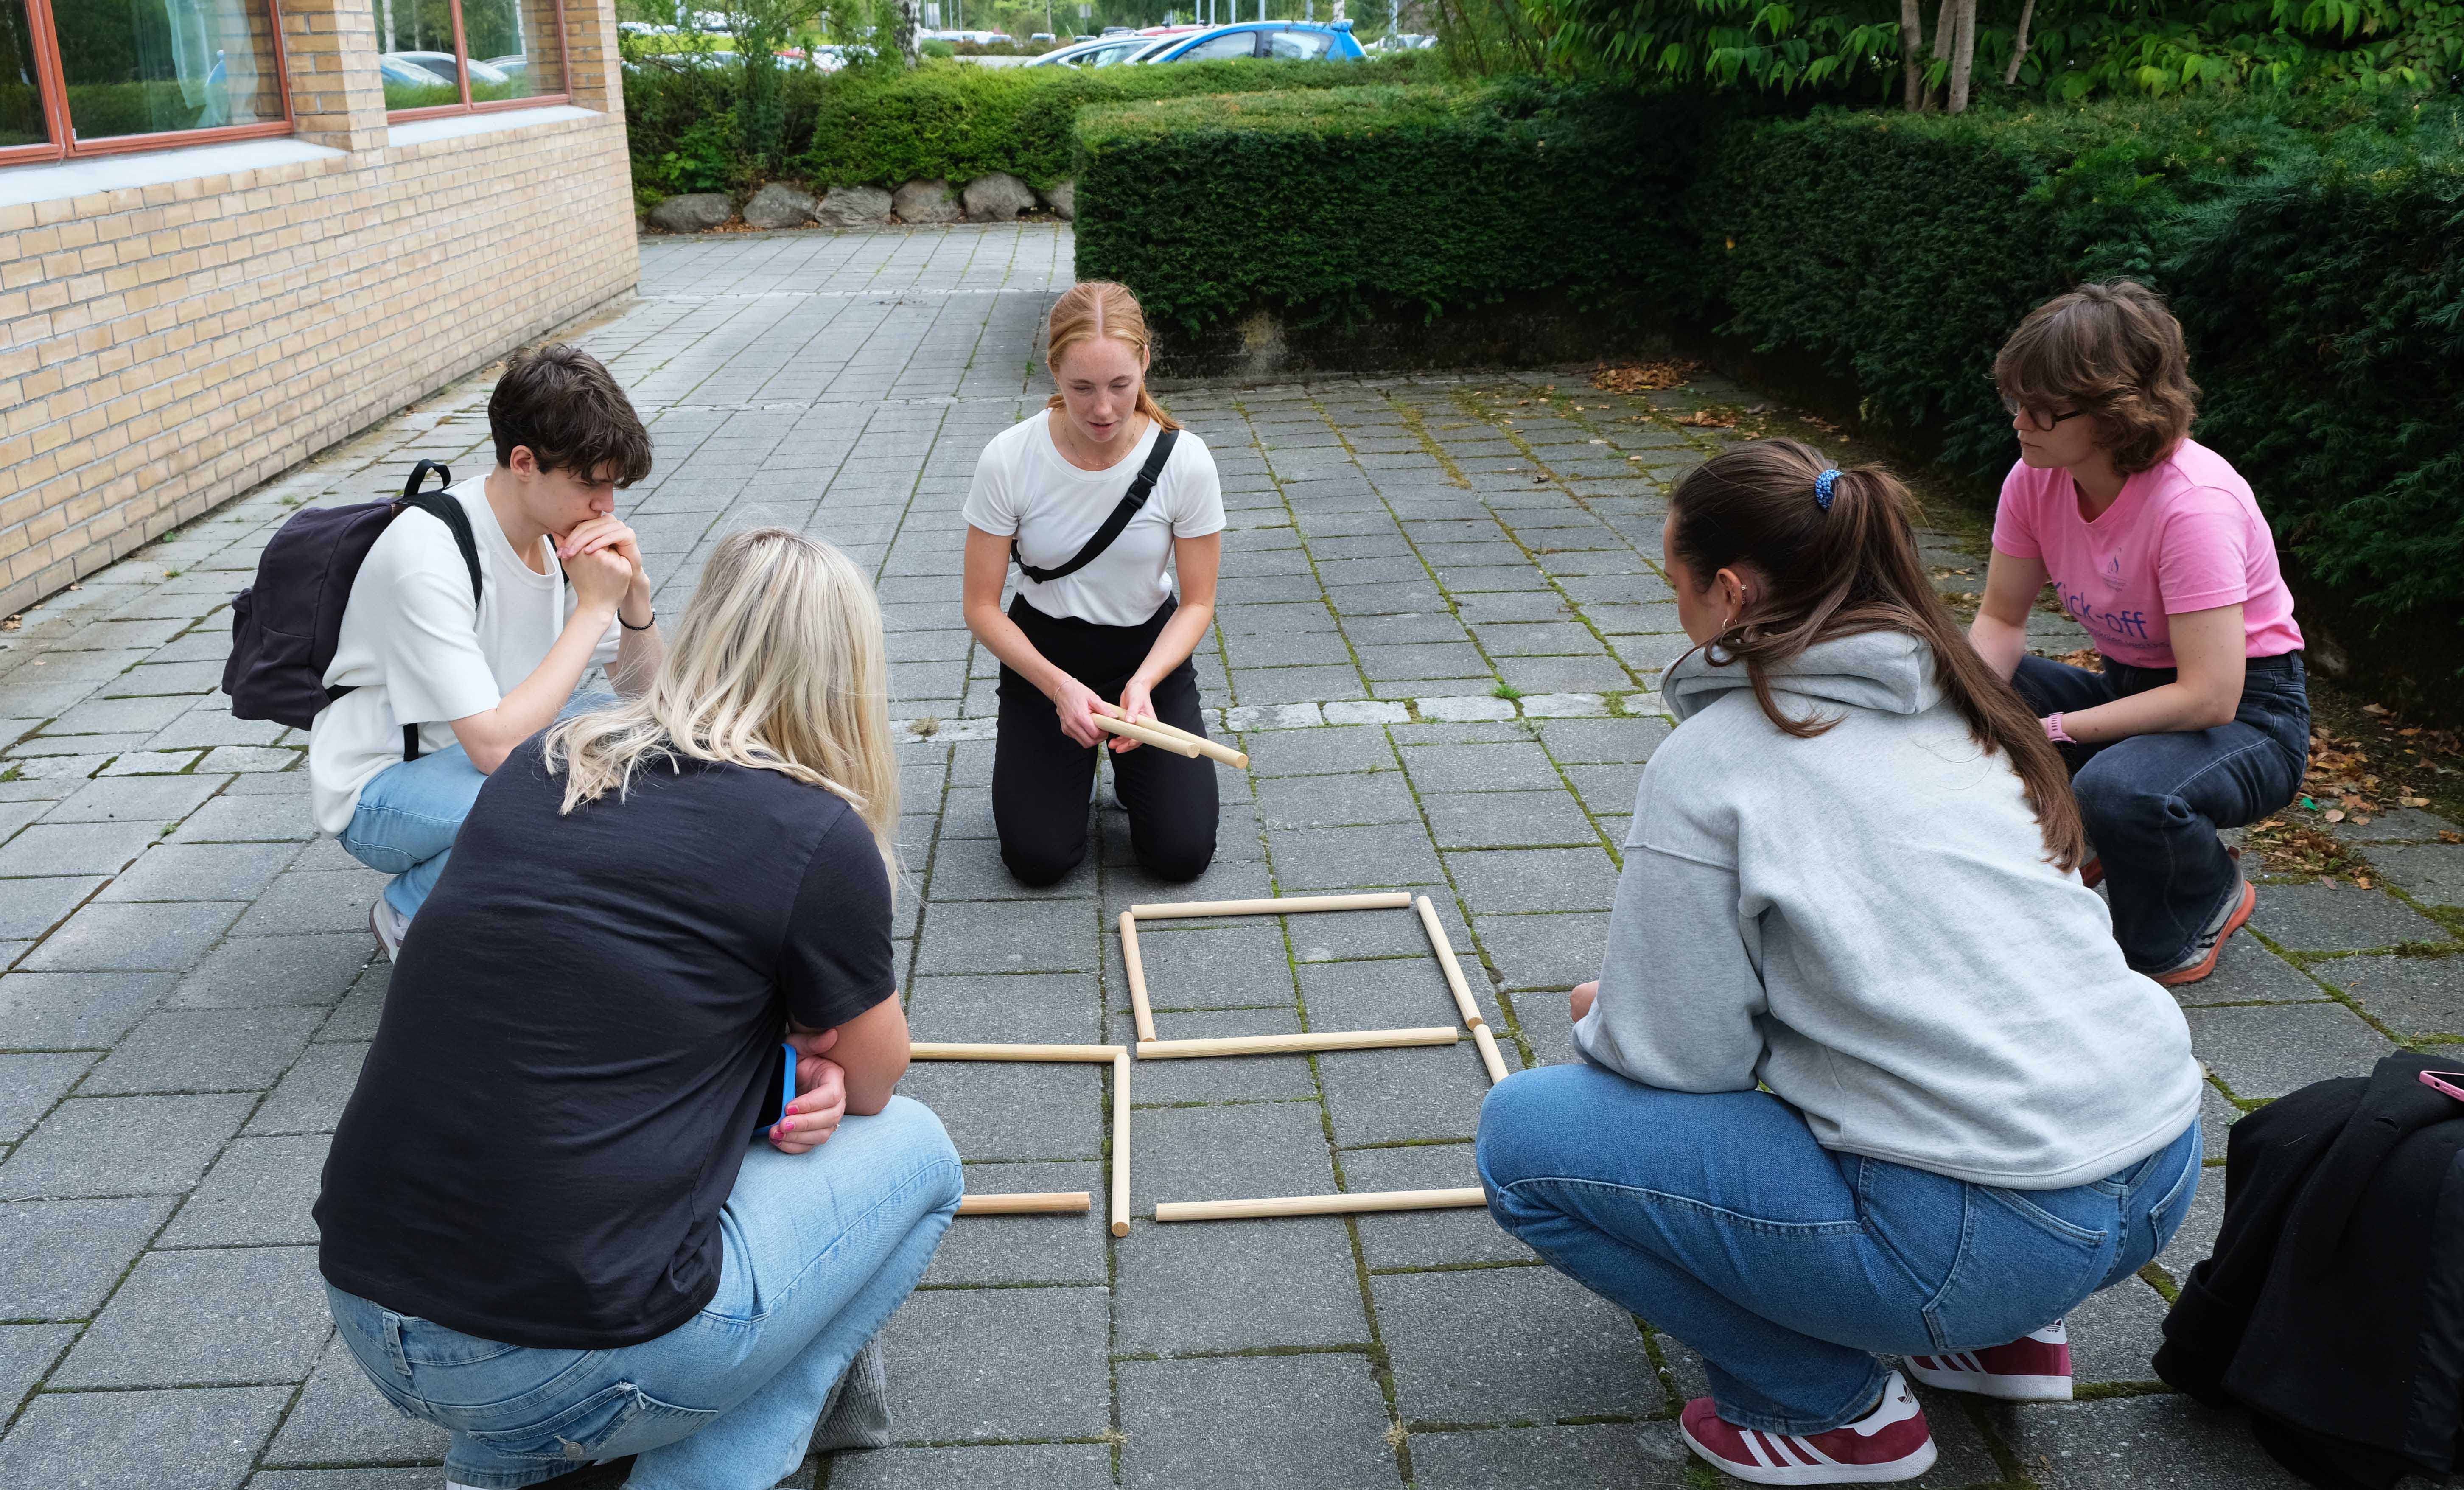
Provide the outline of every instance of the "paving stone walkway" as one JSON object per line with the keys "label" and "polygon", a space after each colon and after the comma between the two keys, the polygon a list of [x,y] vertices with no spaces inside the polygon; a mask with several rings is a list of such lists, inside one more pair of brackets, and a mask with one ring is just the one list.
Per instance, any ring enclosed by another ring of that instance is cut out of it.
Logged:
{"label": "paving stone walkway", "polygon": [[[1094,862],[1050,889],[1023,891],[999,867],[987,804],[994,666],[958,624],[959,505],[980,444],[1039,404],[1035,325],[1071,266],[1067,230],[1035,226],[896,233],[738,235],[646,243],[641,299],[585,333],[650,420],[659,469],[626,503],[672,610],[719,535],[770,521],[829,537],[876,570],[891,626],[912,878],[898,922],[917,1038],[1082,1041],[1131,1038],[1113,916],[1133,900],[1407,887],[1436,900],[1514,1064],[1570,1060],[1563,989],[1595,972],[1636,775],[1667,728],[1652,687],[1683,644],[1656,560],[1665,484],[1726,435],[1673,422],[1724,385],[1625,399],[1525,375],[1184,386],[1166,398],[1215,450],[1231,510],[1221,625],[1198,658],[1204,689],[1255,764],[1224,774],[1221,863],[1189,888],[1142,881],[1107,800]],[[380,880],[311,832],[298,734],[231,719],[215,690],[234,590],[273,527],[301,504],[384,495],[419,455],[469,471],[486,460],[485,377],[470,380],[34,609],[0,644],[0,1484],[346,1490],[438,1486],[439,1435],[385,1408],[333,1338],[317,1282],[310,1213],[323,1150],[386,993],[364,916]],[[901,1448],[809,1462],[789,1484],[867,1487],[1602,1487],[1712,1483],[1679,1449],[1671,1414],[1702,1383],[1692,1353],[1548,1270],[1477,1211],[1159,1227],[1111,1239],[1096,1216],[963,1220],[890,1331]],[[2212,1079],[2211,1153],[2236,1111],[2423,1037],[2464,1038],[2464,855],[2427,814],[2396,812],[2356,832],[2387,890],[2267,883],[2253,931],[2185,1001]],[[1133,1209],[1163,1199],[1474,1184],[1468,1143],[1485,1081],[1464,1046],[1145,1065],[1135,1075]],[[2167,1293],[2213,1236],[2222,1186],[2209,1185],[2185,1234],[2145,1277],[2097,1297],[2071,1321],[2087,1402],[2013,1411],[1930,1398],[1944,1457],[1927,1485],[2283,1487],[2236,1425],[2161,1392],[2147,1363]],[[1441,1022],[1451,1006],[1418,927],[1404,911],[1159,926],[1141,939],[1165,1034],[1188,1036]],[[906,1084],[945,1116],[979,1190],[1103,1189],[1107,1076],[1090,1068],[930,1065]],[[1974,588],[1972,536],[1928,539],[1947,586]],[[2048,616],[2044,650],[2080,645]]]}

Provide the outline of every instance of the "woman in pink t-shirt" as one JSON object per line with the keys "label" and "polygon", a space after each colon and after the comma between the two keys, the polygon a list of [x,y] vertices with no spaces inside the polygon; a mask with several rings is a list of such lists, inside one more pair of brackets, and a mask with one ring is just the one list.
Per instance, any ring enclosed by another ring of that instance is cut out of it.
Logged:
{"label": "woman in pink t-shirt", "polygon": [[[2256,895],[2214,830],[2247,823],[2290,802],[2305,773],[2309,722],[2300,637],[2271,531],[2247,484],[2224,458],[2187,437],[2197,405],[2180,326],[2156,294],[2129,280],[2083,287],[2036,308],[2004,345],[1994,371],[2022,450],[2001,492],[1985,596],[1969,633],[1973,646],[2036,710],[2073,772],[2073,785],[2109,892],[2115,935],[2133,967],[2166,984],[2194,983],[2213,971],[2226,939],[2249,918]],[[2027,654],[2027,618],[2049,580],[2066,612],[2089,631],[2104,666],[2098,673]]]}

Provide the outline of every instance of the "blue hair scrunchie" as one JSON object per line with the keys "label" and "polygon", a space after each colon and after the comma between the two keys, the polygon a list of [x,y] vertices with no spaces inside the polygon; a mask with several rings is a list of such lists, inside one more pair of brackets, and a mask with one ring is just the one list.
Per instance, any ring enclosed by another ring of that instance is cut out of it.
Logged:
{"label": "blue hair scrunchie", "polygon": [[1827,513],[1832,504],[1834,484],[1842,472],[1835,468],[1823,471],[1817,476],[1815,485],[1815,499],[1820,510]]}

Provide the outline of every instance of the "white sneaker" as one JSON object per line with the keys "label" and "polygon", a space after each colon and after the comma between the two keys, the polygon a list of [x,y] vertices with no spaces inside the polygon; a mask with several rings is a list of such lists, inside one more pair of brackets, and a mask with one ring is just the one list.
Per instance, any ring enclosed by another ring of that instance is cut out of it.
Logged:
{"label": "white sneaker", "polygon": [[381,945],[388,961],[397,960],[401,944],[407,931],[409,920],[392,909],[381,892],[375,899],[370,909],[370,928]]}

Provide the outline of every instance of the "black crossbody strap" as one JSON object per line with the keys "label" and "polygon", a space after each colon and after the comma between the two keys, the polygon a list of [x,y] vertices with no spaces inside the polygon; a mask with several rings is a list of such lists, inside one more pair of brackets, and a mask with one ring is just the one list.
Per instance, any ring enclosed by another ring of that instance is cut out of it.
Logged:
{"label": "black crossbody strap", "polygon": [[[404,490],[400,504],[420,509],[440,520],[450,530],[468,567],[475,605],[482,597],[482,569],[469,517],[460,501],[448,493],[451,483],[450,470],[441,463],[424,459],[418,462]],[[403,726],[405,761],[420,758],[417,725]],[[442,484],[437,491],[421,490],[429,471],[435,471]]]}
{"label": "black crossbody strap", "polygon": [[1013,539],[1013,552],[1023,572],[1037,583],[1049,583],[1069,575],[1100,557],[1119,537],[1146,502],[1166,465],[1177,441],[1177,429],[1161,428],[1150,454],[1118,505],[1078,553],[1059,566],[1047,569],[1030,565],[1018,553],[1017,540]]}

